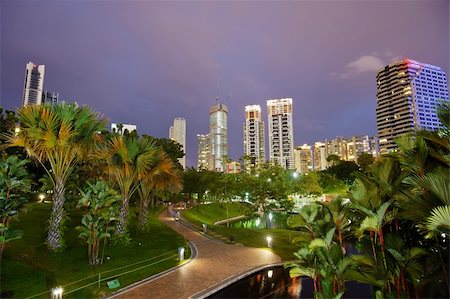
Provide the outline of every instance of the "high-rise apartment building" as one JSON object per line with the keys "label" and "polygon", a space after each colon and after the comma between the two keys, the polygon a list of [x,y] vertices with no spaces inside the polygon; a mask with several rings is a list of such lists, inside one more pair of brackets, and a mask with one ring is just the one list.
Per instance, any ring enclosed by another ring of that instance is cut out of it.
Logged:
{"label": "high-rise apartment building", "polygon": [[245,122],[243,126],[244,136],[244,155],[250,159],[244,161],[244,167],[247,171],[252,167],[256,167],[260,165],[266,161],[265,148],[265,130],[264,123],[261,116],[261,109],[260,105],[249,105],[245,107]]}
{"label": "high-rise apartment building", "polygon": [[[364,153],[370,154],[374,157],[378,157],[378,151],[377,138],[366,135],[356,135],[358,136],[344,137],[337,137],[331,140],[326,140],[322,142],[316,142],[312,151],[313,155],[312,161],[313,163],[312,168],[316,171],[324,170],[333,164],[333,162],[326,161],[330,155],[336,155],[340,160],[357,162],[359,156]],[[296,168],[298,168],[297,161],[296,162]]]}
{"label": "high-rise apartment building", "polygon": [[226,158],[228,155],[228,135],[227,124],[228,110],[225,104],[216,103],[218,104],[212,106],[209,110],[210,122],[210,135],[211,141],[210,145],[211,153],[211,162],[209,166],[209,170],[222,172],[226,170],[225,169]]}
{"label": "high-rise apartment building", "polygon": [[210,134],[197,134],[198,152],[198,158],[197,169],[199,170],[206,169],[210,169],[211,145],[210,146],[211,141]]}
{"label": "high-rise apartment building", "polygon": [[59,101],[59,93],[57,92],[43,91],[42,94],[41,104],[44,104],[57,105]]}
{"label": "high-rise apartment building", "polygon": [[23,94],[22,101],[22,106],[24,106],[36,104],[40,105],[42,100],[43,86],[44,83],[45,65],[37,65],[29,61],[26,65]]}
{"label": "high-rise apartment building", "polygon": [[324,170],[328,167],[327,158],[328,157],[327,152],[326,143],[320,142],[315,142],[314,146],[313,155],[313,167],[312,167],[314,171],[319,171]]}
{"label": "high-rise apartment building", "polygon": [[272,99],[267,101],[268,117],[268,127],[269,149],[269,159],[272,163],[276,163],[286,169],[294,169],[294,159],[293,120],[292,122],[293,115],[292,98],[284,98],[282,99]]}
{"label": "high-rise apartment building", "polygon": [[422,63],[410,59],[406,59],[388,65],[377,73],[377,104],[376,113],[378,134],[380,153],[385,153],[396,149],[395,138],[403,134],[412,132],[415,129],[435,130],[441,127],[436,111],[436,108],[440,101],[449,101],[446,76],[443,70],[436,66]]}
{"label": "high-rise apartment building", "polygon": [[[169,132],[169,138],[180,144],[185,155],[186,155],[186,121],[185,119],[181,117],[176,117],[178,118],[175,118],[172,126],[170,127]],[[178,159],[179,162],[182,166],[184,170],[186,166],[185,160],[185,156],[182,156],[184,157]]]}
{"label": "high-rise apartment building", "polygon": [[294,150],[294,159],[295,167],[296,171],[302,174],[304,174],[313,171],[313,165],[312,161],[313,155],[311,146],[304,144],[304,145],[296,147]]}

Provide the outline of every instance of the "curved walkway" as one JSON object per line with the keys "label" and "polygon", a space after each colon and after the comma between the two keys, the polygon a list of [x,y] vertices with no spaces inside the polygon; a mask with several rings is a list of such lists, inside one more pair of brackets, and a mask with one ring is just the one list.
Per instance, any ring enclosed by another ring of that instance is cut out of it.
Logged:
{"label": "curved walkway", "polygon": [[188,298],[193,295],[211,287],[235,275],[265,264],[272,264],[281,261],[280,257],[270,251],[265,249],[251,248],[238,245],[231,245],[216,241],[206,237],[200,233],[191,229],[175,220],[170,215],[168,211],[162,213],[159,217],[161,221],[182,235],[196,247],[197,251],[197,257],[190,262],[164,275],[112,295],[111,298]]}

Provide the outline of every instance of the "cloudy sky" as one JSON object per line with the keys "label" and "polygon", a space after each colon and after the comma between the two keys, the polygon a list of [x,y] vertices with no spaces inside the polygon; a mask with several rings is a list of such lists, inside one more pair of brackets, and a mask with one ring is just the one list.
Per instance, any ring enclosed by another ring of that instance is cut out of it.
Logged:
{"label": "cloudy sky", "polygon": [[139,134],[148,134],[158,137],[168,137],[169,128],[175,117],[185,117],[187,122],[187,166],[196,165],[196,134],[209,132],[208,110],[217,97],[229,107],[229,155],[234,160],[243,155],[243,137],[244,105],[260,104],[266,116],[266,99],[292,97],[294,102],[294,135],[295,145],[342,136],[376,133],[375,113],[376,99],[376,71],[392,61],[408,58],[439,66],[449,75],[449,0],[409,1],[230,1],[225,2],[201,1],[42,1],[0,0],[1,34],[1,69],[0,104],[9,111],[21,105],[25,65],[28,61],[46,65],[44,89],[59,92],[62,99],[85,104],[102,113],[113,122],[137,124]]}

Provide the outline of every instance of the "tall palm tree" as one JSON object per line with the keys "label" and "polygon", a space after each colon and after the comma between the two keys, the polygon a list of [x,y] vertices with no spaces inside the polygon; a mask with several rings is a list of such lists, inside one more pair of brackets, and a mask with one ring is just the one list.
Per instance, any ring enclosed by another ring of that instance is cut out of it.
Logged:
{"label": "tall palm tree", "polygon": [[124,235],[127,231],[128,220],[129,200],[139,187],[139,178],[144,177],[146,173],[150,172],[152,168],[152,162],[155,156],[159,152],[155,144],[147,139],[140,139],[130,136],[116,136],[111,138],[103,152],[99,152],[107,162],[108,166],[108,171],[111,178],[118,187],[122,198],[121,205],[117,227],[116,235]]}
{"label": "tall palm tree", "polygon": [[50,250],[60,250],[63,244],[61,224],[64,216],[65,188],[67,180],[79,161],[87,157],[94,147],[94,142],[99,132],[105,129],[106,120],[86,106],[79,106],[75,104],[61,104],[59,105],[29,105],[18,110],[18,118],[21,126],[20,131],[17,135],[11,134],[7,136],[7,144],[11,147],[18,146],[24,148],[28,156],[36,160],[46,171],[53,185],[53,203],[46,243]]}
{"label": "tall palm tree", "polygon": [[164,192],[178,192],[182,190],[181,174],[174,163],[172,161],[163,151],[160,151],[153,157],[150,171],[141,175],[139,179],[140,183],[138,191],[139,195],[139,214],[138,218],[140,227],[143,231],[147,223],[147,220],[149,204],[154,205],[154,196],[155,196]]}

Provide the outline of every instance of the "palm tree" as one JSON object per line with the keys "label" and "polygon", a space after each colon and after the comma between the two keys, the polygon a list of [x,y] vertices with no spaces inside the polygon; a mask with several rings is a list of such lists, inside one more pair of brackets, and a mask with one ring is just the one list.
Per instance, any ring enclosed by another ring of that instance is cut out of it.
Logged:
{"label": "palm tree", "polygon": [[107,161],[108,167],[108,171],[112,180],[118,187],[122,198],[116,235],[124,235],[127,231],[128,217],[129,201],[131,197],[138,188],[140,183],[138,179],[144,177],[147,172],[151,171],[152,167],[152,163],[158,150],[154,143],[146,139],[139,139],[129,136],[119,136],[115,135],[108,143],[107,148],[99,154]]}
{"label": "palm tree", "polygon": [[140,183],[138,191],[139,195],[139,214],[138,219],[141,230],[143,230],[147,224],[147,220],[149,204],[154,205],[154,196],[166,192],[178,192],[182,190],[181,175],[177,167],[167,155],[161,150],[153,157],[150,171],[141,175],[139,179]]}
{"label": "palm tree", "polygon": [[15,135],[10,134],[7,138],[7,143],[9,147],[18,146],[24,148],[28,156],[34,159],[44,168],[52,182],[53,188],[53,203],[46,243],[50,250],[60,250],[63,244],[62,233],[62,222],[64,215],[65,187],[67,180],[79,161],[85,158],[93,149],[95,140],[99,132],[105,129],[106,120],[86,106],[81,107],[75,104],[62,104],[58,105],[29,105],[18,110],[18,117],[21,127],[19,134]]}

